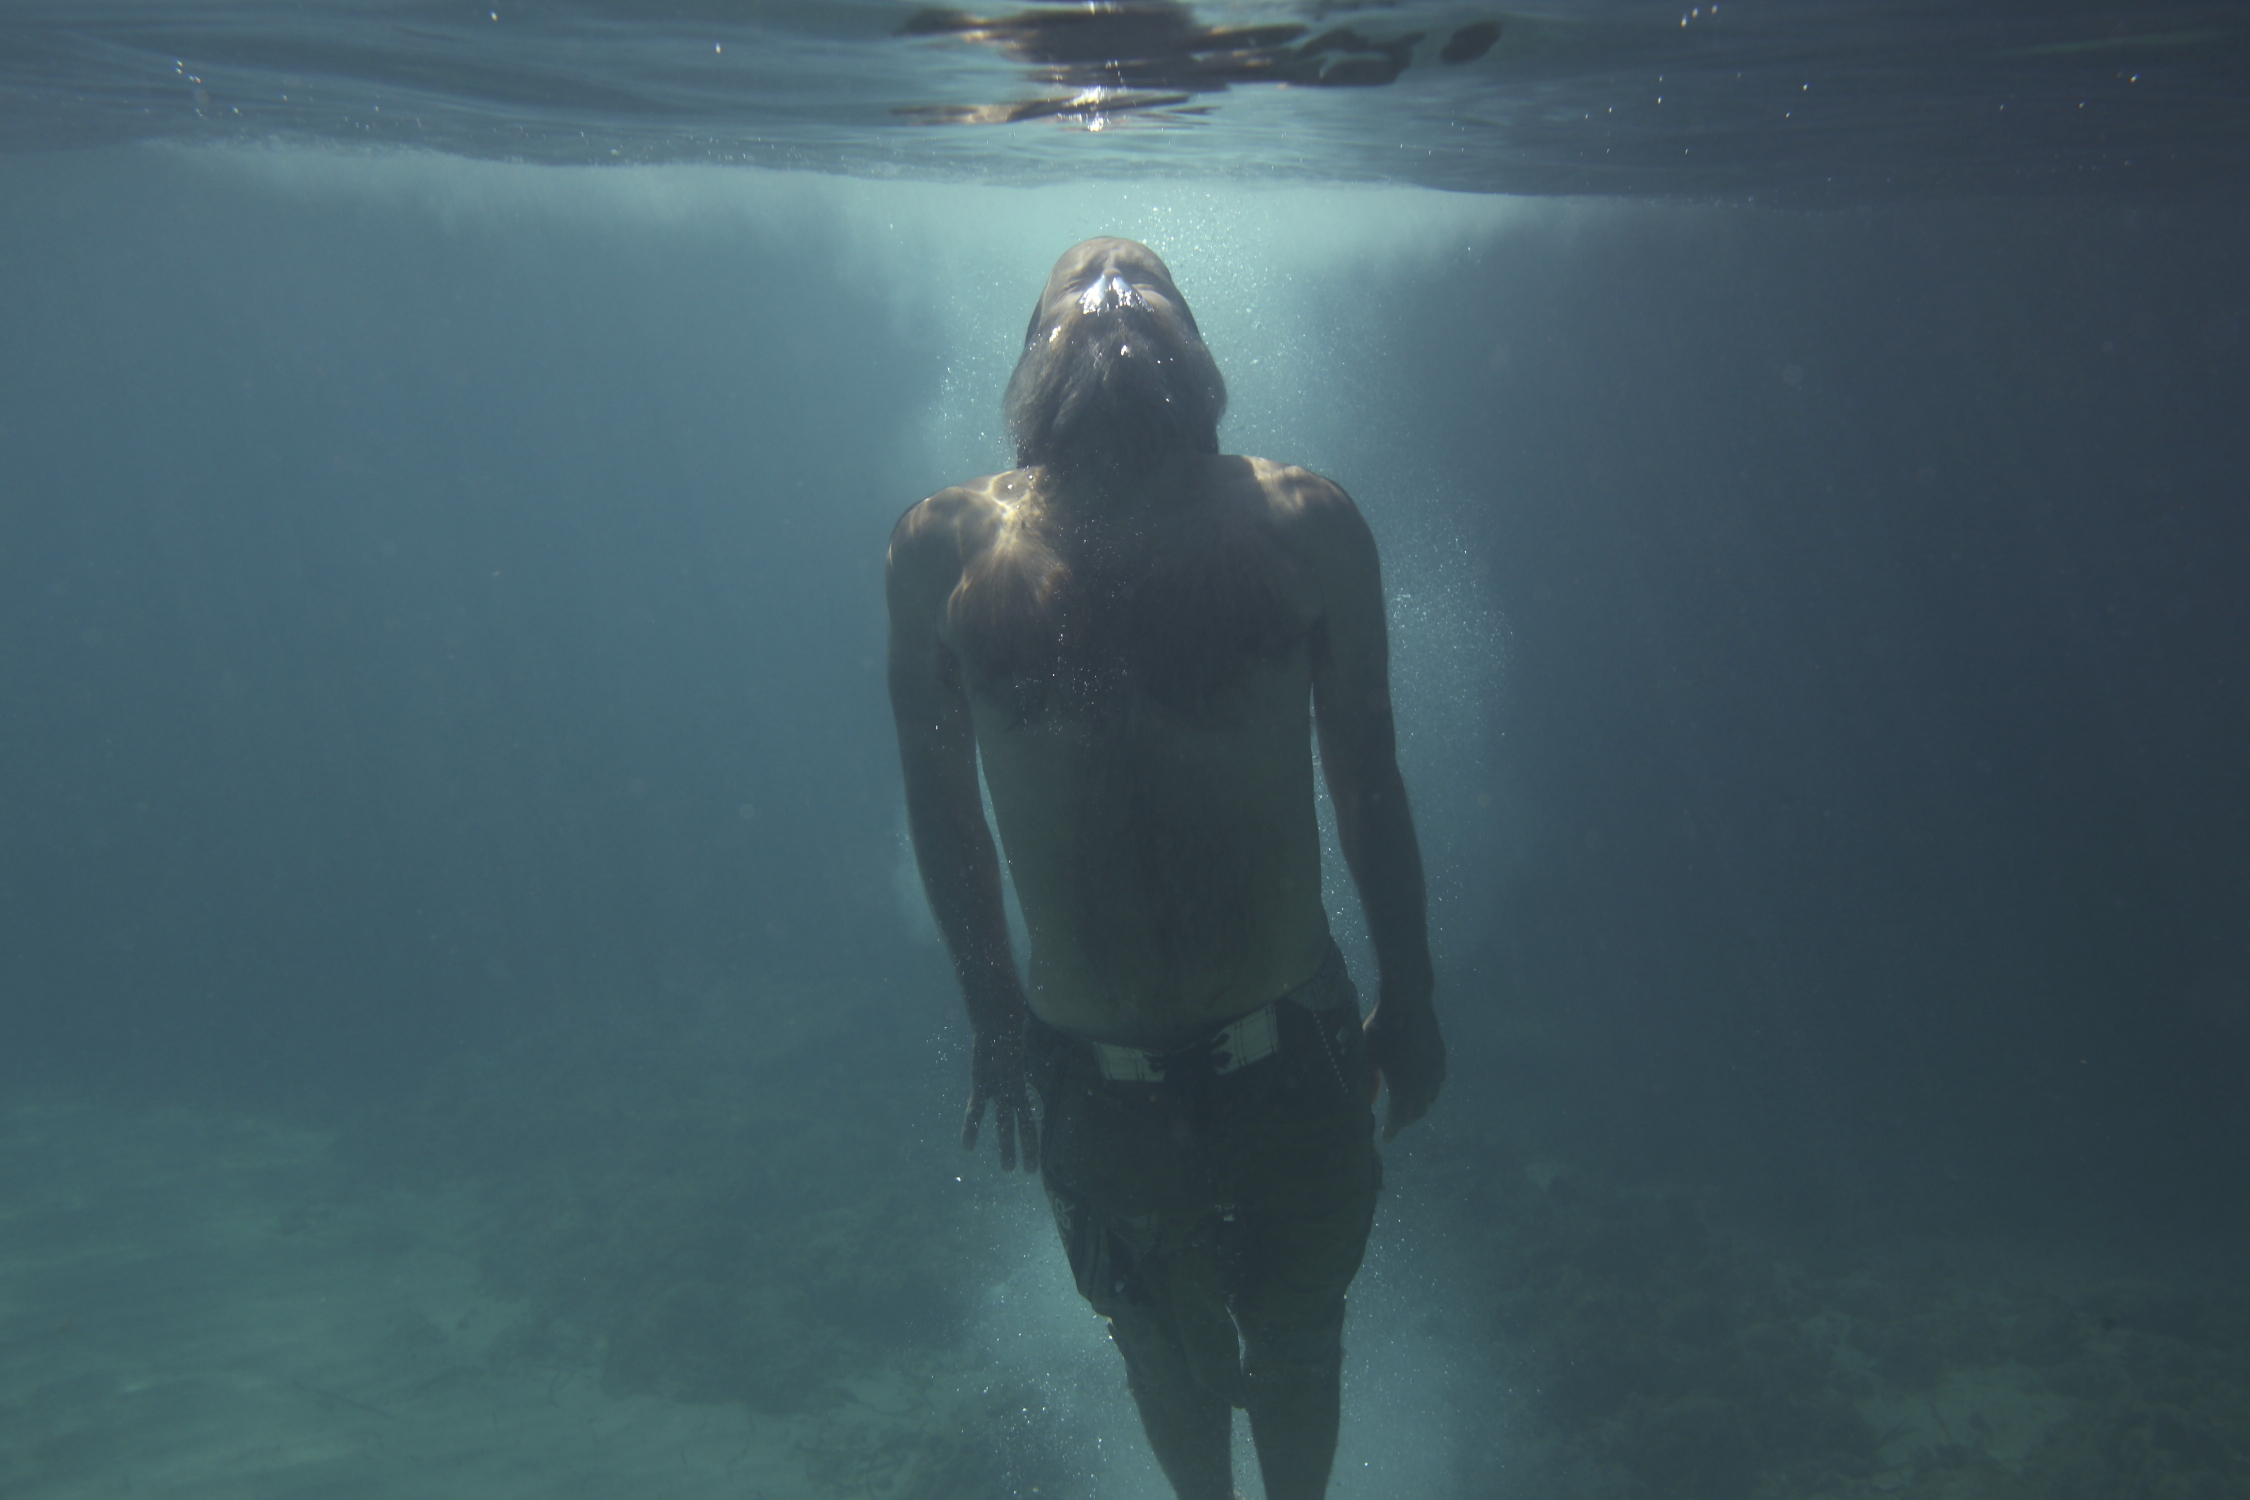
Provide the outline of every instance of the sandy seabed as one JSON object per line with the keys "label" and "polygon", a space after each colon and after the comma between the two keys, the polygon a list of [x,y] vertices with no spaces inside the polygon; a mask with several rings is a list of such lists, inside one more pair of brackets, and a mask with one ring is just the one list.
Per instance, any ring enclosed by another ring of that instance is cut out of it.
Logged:
{"label": "sandy seabed", "polygon": [[[176,1109],[121,1111],[62,1096],[0,1105],[0,1495],[12,1500],[511,1497],[728,1497],[732,1500],[1140,1500],[1165,1493],[1136,1437],[1113,1355],[1072,1293],[1028,1184],[959,1207],[1012,1252],[980,1267],[986,1282],[955,1335],[885,1343],[824,1312],[792,1324],[798,1345],[834,1324],[822,1350],[776,1345],[800,1391],[751,1380],[752,1397],[687,1396],[713,1331],[673,1325],[621,1366],[616,1337],[569,1317],[570,1273],[515,1296],[525,1245],[572,1245],[584,1224],[528,1232],[472,1180],[412,1186],[361,1171],[327,1134],[236,1115]],[[2240,1286],[2187,1284],[2003,1246],[1906,1239],[1815,1264],[1725,1232],[1689,1196],[1582,1185],[1553,1162],[1495,1175],[1491,1145],[1438,1140],[1393,1176],[1423,1234],[1383,1226],[1355,1296],[1336,1500],[1431,1494],[1446,1500],[1864,1500],[1897,1495],[1943,1500],[2227,1500],[2250,1492],[2250,1303]],[[859,1286],[913,1247],[872,1238],[861,1224]],[[651,1250],[644,1301],[677,1304],[666,1263]],[[719,1332],[729,1346],[755,1343],[754,1320]]]}
{"label": "sandy seabed", "polygon": [[118,1496],[249,1497],[616,1496],[809,1496],[907,1493],[950,1372],[899,1368],[844,1382],[820,1411],[768,1418],[735,1404],[604,1394],[594,1350],[489,1293],[477,1264],[485,1211],[470,1193],[369,1192],[342,1168],[323,1134],[183,1111],[120,1116],[80,1104],[48,1102],[8,1108],[0,1151],[0,1493],[21,1500],[110,1500]]}

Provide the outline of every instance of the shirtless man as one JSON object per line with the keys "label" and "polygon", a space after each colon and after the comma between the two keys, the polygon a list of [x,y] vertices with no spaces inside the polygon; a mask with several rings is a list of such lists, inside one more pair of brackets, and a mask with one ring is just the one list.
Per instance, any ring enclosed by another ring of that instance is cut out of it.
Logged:
{"label": "shirtless man", "polygon": [[[1166,266],[1142,244],[1098,238],[1065,252],[1041,293],[1005,403],[1020,467],[925,499],[895,527],[888,560],[889,678],[918,867],[966,999],[975,1038],[965,1148],[991,1107],[1002,1167],[1041,1171],[1079,1289],[1109,1321],[1150,1443],[1180,1500],[1229,1500],[1231,1409],[1247,1409],[1268,1500],[1319,1500],[1336,1448],[1344,1291],[1360,1263],[1380,1178],[1371,1105],[1387,1086],[1386,1139],[1427,1111],[1444,1077],[1417,845],[1395,755],[1377,549],[1350,499],[1317,474],[1217,452],[1225,385]],[[1322,907],[1312,734],[1380,969],[1379,999],[1363,1023]],[[1011,954],[996,850],[978,792],[979,758],[1031,941],[1026,984]]]}

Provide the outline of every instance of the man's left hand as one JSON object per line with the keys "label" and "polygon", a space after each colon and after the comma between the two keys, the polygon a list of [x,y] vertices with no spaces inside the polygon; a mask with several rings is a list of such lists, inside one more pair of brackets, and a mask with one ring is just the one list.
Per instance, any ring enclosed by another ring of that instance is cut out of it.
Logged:
{"label": "man's left hand", "polygon": [[995,1113],[994,1129],[1002,1171],[1013,1171],[1018,1163],[1018,1142],[1021,1138],[1023,1170],[1036,1174],[1039,1164],[1039,1133],[1027,1083],[1024,1052],[1025,1010],[1020,1004],[1002,1018],[974,1030],[972,1058],[972,1095],[963,1125],[962,1142],[964,1150],[974,1150],[988,1103]]}
{"label": "man's left hand", "polygon": [[1425,1115],[1439,1092],[1446,1074],[1446,1050],[1433,1007],[1426,996],[1417,1002],[1395,997],[1381,999],[1363,1024],[1368,1053],[1389,1096],[1383,1133],[1385,1142]]}

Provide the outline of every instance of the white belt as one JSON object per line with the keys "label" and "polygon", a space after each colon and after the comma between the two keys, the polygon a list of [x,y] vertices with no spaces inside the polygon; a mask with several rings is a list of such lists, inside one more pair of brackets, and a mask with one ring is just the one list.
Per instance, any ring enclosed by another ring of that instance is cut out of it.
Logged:
{"label": "white belt", "polygon": [[1279,999],[1233,1020],[1214,1033],[1186,1047],[1160,1052],[1098,1042],[1092,1043],[1101,1077],[1112,1082],[1161,1083],[1172,1069],[1206,1067],[1213,1076],[1224,1076],[1273,1055],[1280,1047],[1279,1004],[1293,1001],[1317,1012],[1352,1001],[1354,995],[1340,955],[1332,942],[1314,975]]}
{"label": "white belt", "polygon": [[1161,1053],[1107,1043],[1092,1043],[1101,1077],[1112,1082],[1162,1083],[1170,1070],[1189,1065],[1207,1064],[1212,1075],[1223,1076],[1273,1055],[1281,1044],[1276,1000],[1233,1021],[1192,1046]]}

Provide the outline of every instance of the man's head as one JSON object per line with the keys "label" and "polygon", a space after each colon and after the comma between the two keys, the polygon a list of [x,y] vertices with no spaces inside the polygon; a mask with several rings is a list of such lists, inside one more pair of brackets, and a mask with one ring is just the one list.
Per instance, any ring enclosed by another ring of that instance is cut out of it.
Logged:
{"label": "man's head", "polygon": [[1029,325],[1021,357],[1006,392],[1004,411],[1020,464],[1146,470],[1176,452],[1217,452],[1217,425],[1226,405],[1225,385],[1185,302],[1162,261],[1146,245],[1107,236],[1086,241],[1065,252],[1052,270]]}

